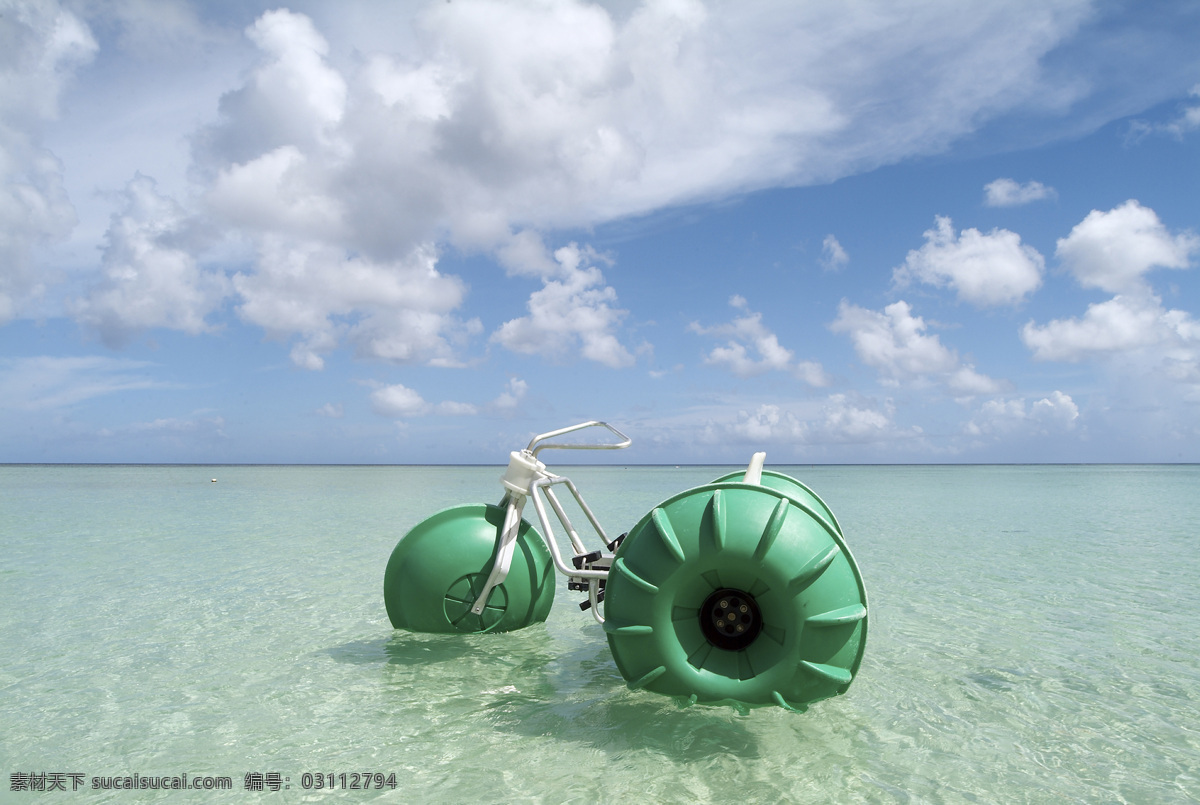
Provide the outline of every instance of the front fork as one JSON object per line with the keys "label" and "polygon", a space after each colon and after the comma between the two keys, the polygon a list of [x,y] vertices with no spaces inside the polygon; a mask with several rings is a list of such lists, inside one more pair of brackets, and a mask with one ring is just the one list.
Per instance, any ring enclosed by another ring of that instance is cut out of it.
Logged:
{"label": "front fork", "polygon": [[[493,590],[504,581],[510,570],[526,500],[532,498],[542,529],[541,535],[551,553],[556,569],[568,577],[569,589],[588,592],[588,600],[580,605],[584,609],[590,608],[598,622],[604,622],[597,605],[603,600],[603,588],[613,561],[613,554],[621,538],[611,541],[575,486],[568,478],[551,473],[537,457],[539,452],[547,448],[585,450],[623,449],[631,443],[630,438],[605,422],[591,421],[535,436],[524,450],[510,452],[510,463],[500,481],[507,491],[500,505],[506,506],[504,523],[501,530],[491,571],[470,612],[477,615],[482,613]],[[588,552],[551,487],[558,484],[565,484],[605,547],[605,550]],[[549,443],[550,439],[592,427],[604,428],[619,439],[616,443],[587,444]],[[558,548],[542,497],[548,500],[558,520],[566,531],[574,551],[571,568],[566,565]]]}
{"label": "front fork", "polygon": [[[554,475],[544,470],[529,484],[526,495],[510,491],[500,503],[507,507],[491,572],[471,610],[475,614],[482,613],[493,590],[505,580],[510,568],[526,500],[532,499],[541,529],[541,535],[550,552],[556,569],[568,578],[568,589],[588,592],[588,599],[580,604],[581,609],[590,609],[597,622],[604,623],[598,604],[603,601],[605,584],[614,558],[614,552],[624,535],[611,541],[572,481],[568,477]],[[588,551],[551,486],[564,484],[605,546],[604,550]],[[571,567],[566,564],[557,544],[543,498],[547,501],[571,542],[574,553]]]}

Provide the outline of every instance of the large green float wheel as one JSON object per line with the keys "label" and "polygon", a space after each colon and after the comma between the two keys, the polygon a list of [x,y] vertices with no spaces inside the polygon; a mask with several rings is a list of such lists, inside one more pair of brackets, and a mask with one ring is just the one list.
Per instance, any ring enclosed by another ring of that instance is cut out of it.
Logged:
{"label": "large green float wheel", "polygon": [[[806,485],[794,478],[783,473],[764,469],[761,473],[760,484],[783,492],[803,504],[809,507],[816,513],[824,518],[837,532],[839,536],[844,536],[840,526],[832,511],[819,496]],[[713,483],[740,481],[744,478],[744,472],[740,471],[717,478]]]}
{"label": "large green float wheel", "polygon": [[789,494],[769,486],[725,481],[695,488],[668,499],[640,521],[621,544],[606,584],[605,630],[618,667],[630,686],[705,704],[777,705],[802,712],[810,703],[844,693],[857,673],[864,651],[867,626],[866,593],[858,570],[842,537],[826,515]]}
{"label": "large green float wheel", "polygon": [[419,523],[398,542],[385,569],[384,594],[389,619],[395,628],[432,633],[467,633],[512,631],[545,620],[551,609],[555,593],[551,556],[538,532],[527,521],[521,520],[509,573],[503,582],[493,589],[481,615],[470,611],[490,575],[505,517],[505,508],[480,504],[460,506],[442,511]]}

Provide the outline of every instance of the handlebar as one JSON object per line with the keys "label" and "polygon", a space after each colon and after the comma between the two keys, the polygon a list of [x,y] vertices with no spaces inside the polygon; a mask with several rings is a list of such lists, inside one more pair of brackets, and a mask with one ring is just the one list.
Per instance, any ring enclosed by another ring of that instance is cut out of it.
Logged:
{"label": "handlebar", "polygon": [[[539,452],[545,449],[569,449],[592,450],[622,449],[630,446],[632,440],[627,436],[606,422],[598,421],[589,421],[535,436],[525,450],[536,458]],[[557,443],[537,444],[540,442],[591,427],[601,427],[607,430],[619,439],[618,443],[608,444],[581,444]]]}

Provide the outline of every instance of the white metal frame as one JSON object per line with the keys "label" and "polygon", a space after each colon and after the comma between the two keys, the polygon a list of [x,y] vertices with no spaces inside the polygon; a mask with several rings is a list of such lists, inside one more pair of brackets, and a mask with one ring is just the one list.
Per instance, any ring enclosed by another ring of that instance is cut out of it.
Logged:
{"label": "white metal frame", "polygon": [[[613,543],[571,480],[551,472],[537,457],[545,449],[600,450],[624,449],[631,444],[631,439],[609,424],[601,421],[589,421],[535,436],[524,450],[511,453],[509,466],[501,480],[506,492],[501,504],[507,509],[492,570],[471,611],[481,614],[493,589],[504,581],[509,572],[526,500],[532,500],[541,528],[541,536],[551,554],[556,571],[568,577],[569,584],[588,593],[588,600],[584,606],[589,607],[597,622],[604,623],[599,607],[603,586],[613,562]],[[562,484],[566,487],[603,543],[602,550],[588,551],[551,487]],[[552,443],[547,440],[592,427],[604,428],[620,440],[615,443],[584,444]],[[546,511],[546,500],[566,532],[575,553],[570,566],[564,561]]]}

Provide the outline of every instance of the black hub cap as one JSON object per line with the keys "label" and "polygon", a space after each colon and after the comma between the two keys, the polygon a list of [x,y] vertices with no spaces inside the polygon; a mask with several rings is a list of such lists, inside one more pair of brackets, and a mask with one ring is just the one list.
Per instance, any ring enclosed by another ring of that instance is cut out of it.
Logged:
{"label": "black hub cap", "polygon": [[742,591],[728,588],[716,591],[706,599],[699,611],[699,621],[703,633],[710,643],[720,648],[733,651],[744,649],[755,640],[762,628],[761,613],[753,597]]}

